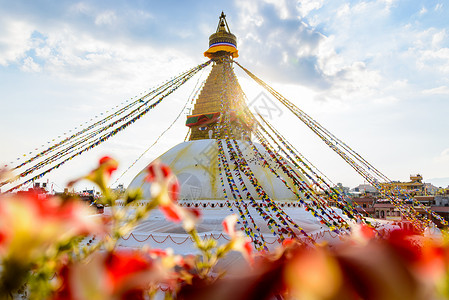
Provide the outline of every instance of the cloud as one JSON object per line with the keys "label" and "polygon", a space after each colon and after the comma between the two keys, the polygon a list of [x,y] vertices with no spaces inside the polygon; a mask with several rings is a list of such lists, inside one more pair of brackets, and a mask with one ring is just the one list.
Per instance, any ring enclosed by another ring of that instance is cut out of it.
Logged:
{"label": "cloud", "polygon": [[438,3],[437,5],[436,3],[434,10],[437,11],[441,11],[443,7],[443,4],[442,3]]}
{"label": "cloud", "polygon": [[[280,4],[263,3],[256,1],[239,3],[239,19],[235,30],[238,37],[239,48],[242,58],[251,65],[261,74],[267,74],[272,79],[276,78],[276,81],[292,82],[308,84],[324,87],[328,84],[317,64],[317,53],[319,45],[324,38],[322,34],[298,19],[298,13],[295,4],[291,1]],[[288,16],[284,11],[289,11]]]}
{"label": "cloud", "polygon": [[35,62],[34,61],[32,57],[26,57],[23,62],[23,64],[21,68],[24,72],[37,72],[41,71],[41,66]]}
{"label": "cloud", "polygon": [[381,77],[378,72],[369,70],[363,62],[356,62],[349,66],[346,66],[338,70],[333,76],[333,83],[332,88],[321,93],[317,98],[321,100],[339,99],[342,100],[352,100],[356,98],[365,100],[376,94],[376,89],[381,81]]}
{"label": "cloud", "polygon": [[428,28],[421,30],[417,30],[406,25],[402,30],[401,34],[403,38],[408,40],[409,44],[402,45],[409,47],[405,50],[398,54],[398,56],[403,55],[405,59],[415,63],[406,65],[412,70],[415,69],[415,72],[411,72],[410,77],[427,74],[427,78],[423,78],[423,82],[427,81],[431,82],[433,79],[437,81],[444,77],[449,71],[449,48],[444,46],[448,43],[448,37],[446,29]]}
{"label": "cloud", "polygon": [[[449,71],[448,48],[441,47],[447,43],[446,29],[430,28],[417,28],[416,24],[392,24],[392,17],[400,8],[401,2],[381,0],[350,3],[343,1],[327,3],[321,0],[293,1],[286,0],[278,1],[271,0],[259,1],[235,1],[235,9],[228,12],[231,30],[237,35],[241,61],[267,81],[306,86],[318,92],[320,99],[346,100],[373,97],[385,98],[384,91],[398,89],[393,82],[406,81],[412,86],[421,81],[420,72],[432,78]],[[202,46],[214,25],[205,26],[203,21],[180,27],[172,15],[169,27],[164,16],[158,13],[158,5],[153,7],[117,5],[108,7],[89,2],[59,5],[58,14],[65,18],[57,18],[50,23],[43,19],[24,18],[31,21],[13,24],[10,20],[2,20],[1,33],[14,28],[22,28],[17,35],[10,33],[0,35],[0,64],[5,65],[15,62],[24,70],[31,71],[45,70],[78,80],[106,80],[111,81],[134,77],[136,68],[143,75],[144,65],[151,69],[151,61],[171,61],[194,56],[204,50]],[[2,44],[3,36],[15,36],[18,42]],[[438,86],[447,82],[435,81]],[[422,7],[415,7],[417,15]],[[178,45],[185,45],[181,51]],[[425,14],[431,16],[432,10]],[[145,62],[139,65],[139,60]]]}
{"label": "cloud", "polygon": [[[320,44],[318,56],[319,67],[328,78],[331,87],[322,93],[329,96],[342,95],[346,92],[343,86],[348,82],[346,98],[353,98],[365,94],[356,92],[357,84],[368,92],[372,99],[390,97],[400,100],[409,101],[414,91],[420,91],[433,85],[447,85],[447,73],[449,69],[449,54],[447,29],[443,25],[447,23],[433,11],[428,11],[424,19],[418,16],[419,6],[410,6],[398,1],[363,1],[353,4],[341,1],[337,1],[332,4],[325,4],[316,12],[311,12],[307,20],[314,19],[314,29],[322,31],[325,37]],[[334,76],[341,71],[344,75],[352,67],[353,76]],[[394,82],[407,82],[407,90],[394,84]],[[360,63],[364,64],[364,72],[359,68],[354,67]],[[351,78],[352,82],[347,79]]]}
{"label": "cloud", "polygon": [[[345,48],[340,47],[342,41],[337,41],[334,34],[329,34],[329,26],[327,19],[319,21],[312,16],[315,11],[325,9],[323,1],[284,1],[274,4],[270,1],[250,1],[236,4],[240,12],[237,32],[241,57],[250,65],[254,72],[270,82],[279,82],[307,86],[319,92],[318,100],[349,100],[359,99],[362,95],[366,97],[374,94],[382,79],[381,73],[367,64],[366,57],[358,57],[344,52]],[[331,14],[333,18],[338,11],[346,24],[353,13],[371,14],[369,3],[362,2],[352,7],[347,4],[335,7]],[[384,1],[379,10],[392,6],[392,1]],[[289,10],[289,14],[285,14],[285,10]],[[344,40],[352,38],[344,36]],[[384,11],[378,14],[386,15]]]}
{"label": "cloud", "polygon": [[424,90],[422,92],[423,94],[428,95],[449,95],[449,87],[447,86],[440,86],[435,88]]}
{"label": "cloud", "polygon": [[95,24],[98,25],[110,25],[114,24],[117,19],[116,13],[110,10],[109,10],[104,12],[103,12],[98,15],[97,16],[95,19]]}
{"label": "cloud", "polygon": [[292,16],[291,15],[289,7],[288,2],[287,0],[264,0],[268,3],[269,3],[274,6],[274,7],[278,13],[279,17],[282,19],[287,19]]}
{"label": "cloud", "polygon": [[417,51],[418,59],[416,64],[419,69],[431,69],[439,71],[443,73],[449,73],[449,48],[442,48],[434,50],[433,49],[419,50]]}
{"label": "cloud", "polygon": [[18,61],[25,56],[25,52],[29,50],[32,46],[32,42],[30,38],[33,30],[31,26],[24,21],[20,21],[14,20],[4,16],[0,17],[0,65],[5,66]]}
{"label": "cloud", "polygon": [[426,9],[427,8],[423,6],[419,12],[420,15],[423,15],[429,11]]}
{"label": "cloud", "polygon": [[92,7],[86,3],[84,2],[79,2],[69,6],[68,11],[73,13],[88,14],[92,11]]}
{"label": "cloud", "polygon": [[443,150],[439,155],[440,156],[437,156],[435,160],[438,162],[449,162],[449,148],[447,148]]}
{"label": "cloud", "polygon": [[[179,50],[173,49],[165,49],[137,39],[122,39],[107,35],[98,34],[94,31],[87,31],[73,23],[62,23],[54,27],[41,22],[21,21],[0,18],[0,66],[17,65],[23,72],[36,72],[43,71],[47,74],[61,78],[98,85],[100,89],[107,89],[126,80],[140,82],[146,77],[151,76],[157,77],[161,81],[181,70],[194,66],[194,62]],[[99,26],[109,25],[118,17],[111,11],[106,11],[97,15],[96,20]],[[83,13],[91,13],[92,9],[84,5],[78,4],[76,8],[70,7],[71,11],[76,10]],[[164,63],[168,63],[171,67],[163,67]],[[180,69],[175,70],[176,63]],[[151,70],[150,75],[147,70]]]}
{"label": "cloud", "polygon": [[303,0],[305,1],[300,1],[298,4],[298,10],[301,17],[305,17],[306,16],[312,11],[318,9],[322,7],[324,1],[322,0]]}

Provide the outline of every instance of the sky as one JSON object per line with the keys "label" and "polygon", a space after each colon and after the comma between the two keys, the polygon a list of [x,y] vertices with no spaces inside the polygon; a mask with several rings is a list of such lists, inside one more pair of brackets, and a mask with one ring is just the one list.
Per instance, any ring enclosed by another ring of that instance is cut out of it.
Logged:
{"label": "sky", "polygon": [[[208,37],[215,31],[221,11],[225,12],[230,29],[237,37],[240,56],[236,60],[265,81],[357,152],[392,180],[408,181],[410,174],[421,173],[426,181],[441,186],[449,185],[449,18],[449,5],[445,1],[377,0],[370,1],[318,0],[292,1],[285,0],[245,1],[147,1],[141,0],[119,1],[0,1],[0,165],[14,166],[18,161],[44,149],[60,137],[102,117],[115,106],[120,105],[186,70],[206,61],[203,52],[208,48]],[[107,154],[117,159],[121,164],[111,181],[127,186],[136,174],[154,159],[183,140],[186,134],[185,113],[134,166],[129,167],[173,122],[192,93],[195,82],[206,77],[210,67],[162,102],[154,111],[100,146],[66,164],[41,180],[50,182],[56,190],[62,190],[68,181],[81,176],[96,166],[99,158]],[[279,111],[270,116],[270,120],[299,151],[334,182],[353,187],[365,182],[301,122],[279,106]],[[250,103],[256,103],[261,91],[238,67],[234,69]],[[90,183],[82,182],[76,188],[92,188]]]}

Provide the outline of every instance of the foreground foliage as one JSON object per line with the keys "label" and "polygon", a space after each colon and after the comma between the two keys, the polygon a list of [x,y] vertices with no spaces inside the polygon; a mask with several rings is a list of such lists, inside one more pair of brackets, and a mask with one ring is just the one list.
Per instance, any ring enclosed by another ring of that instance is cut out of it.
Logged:
{"label": "foreground foliage", "polygon": [[[229,237],[229,243],[218,245],[215,239],[202,240],[194,228],[201,216],[199,210],[179,206],[176,202],[179,186],[177,180],[168,167],[157,162],[149,166],[146,180],[151,182],[152,199],[144,206],[133,206],[141,197],[140,191],[129,191],[123,198],[126,207],[118,209],[115,205],[117,198],[107,187],[110,176],[117,167],[117,161],[105,156],[100,161],[98,168],[79,180],[86,179],[96,183],[103,193],[103,198],[98,201],[107,207],[111,214],[99,215],[79,199],[72,197],[44,197],[33,192],[4,195],[0,197],[0,299],[10,299],[22,297],[33,299],[150,299],[163,290],[165,299],[431,299],[449,298],[449,247],[444,238],[431,239],[398,229],[381,238],[372,227],[354,225],[352,236],[344,238],[339,246],[317,245],[303,245],[294,240],[286,240],[276,251],[253,254],[251,241],[235,228],[237,217],[232,215],[223,220],[223,230]],[[118,248],[116,242],[155,209],[160,209],[168,220],[181,223],[201,254],[196,256],[179,256],[170,250],[145,248],[133,250]],[[239,251],[248,263],[237,266],[227,275],[216,266],[230,251]]]}

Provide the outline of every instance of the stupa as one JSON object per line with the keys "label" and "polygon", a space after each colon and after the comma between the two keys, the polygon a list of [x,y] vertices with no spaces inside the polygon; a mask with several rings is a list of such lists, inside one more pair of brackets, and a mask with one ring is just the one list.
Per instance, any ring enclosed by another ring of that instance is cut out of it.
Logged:
{"label": "stupa", "polygon": [[[270,214],[292,219],[298,226],[291,226],[300,236],[299,227],[317,240],[328,239],[336,236],[300,204],[299,200],[308,201],[302,192],[295,187],[291,178],[280,172],[272,156],[264,147],[251,141],[251,136],[254,125],[250,118],[245,117],[246,105],[244,95],[233,70],[233,59],[238,57],[237,39],[230,31],[225,16],[222,12],[216,31],[209,37],[209,48],[203,55],[213,60],[212,68],[196,101],[191,115],[187,117],[186,125],[191,132],[188,141],[180,143],[157,158],[161,162],[169,166],[177,177],[180,184],[179,204],[186,207],[197,207],[202,209],[203,217],[197,228],[200,235],[204,237],[211,237],[223,242],[227,237],[222,235],[221,221],[228,215],[234,213],[240,216],[239,223],[242,229],[253,238],[263,239],[265,248],[271,248],[281,241],[274,227]],[[145,244],[160,248],[173,248],[176,253],[186,254],[195,252],[188,236],[180,224],[168,222],[160,212],[156,212],[134,229],[132,233],[121,240],[120,245],[127,247],[140,247]],[[255,179],[251,176],[238,176],[225,166],[235,159],[237,149],[240,158],[244,158]],[[150,197],[150,183],[144,181],[146,174],[146,167],[131,182],[128,189],[142,188],[145,200]],[[268,199],[273,202],[276,210],[261,212],[261,207],[267,207],[262,202]],[[235,188],[244,186],[245,193],[236,195]],[[253,186],[255,180],[264,192],[262,196],[260,191]],[[256,150],[262,155],[265,163],[261,161],[261,156],[255,155]],[[255,243],[256,248],[262,248],[262,244]],[[307,184],[307,179],[301,177],[300,179]],[[252,232],[246,228],[253,225]]]}

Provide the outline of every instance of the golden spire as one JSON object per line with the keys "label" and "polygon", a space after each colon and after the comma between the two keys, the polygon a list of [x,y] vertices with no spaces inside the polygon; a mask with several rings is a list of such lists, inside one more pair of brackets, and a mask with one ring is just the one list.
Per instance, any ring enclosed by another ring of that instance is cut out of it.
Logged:
{"label": "golden spire", "polygon": [[191,115],[187,117],[186,126],[190,127],[191,131],[190,140],[194,140],[216,138],[224,138],[217,134],[218,132],[217,127],[221,113],[229,113],[230,119],[230,127],[229,137],[233,139],[243,139],[250,134],[250,128],[240,119],[246,107],[242,90],[234,73],[231,59],[238,56],[236,37],[229,31],[229,27],[226,21],[225,15],[222,11],[219,21],[216,32],[209,37],[209,49],[205,53],[206,56],[214,60],[212,69],[196,101]]}

